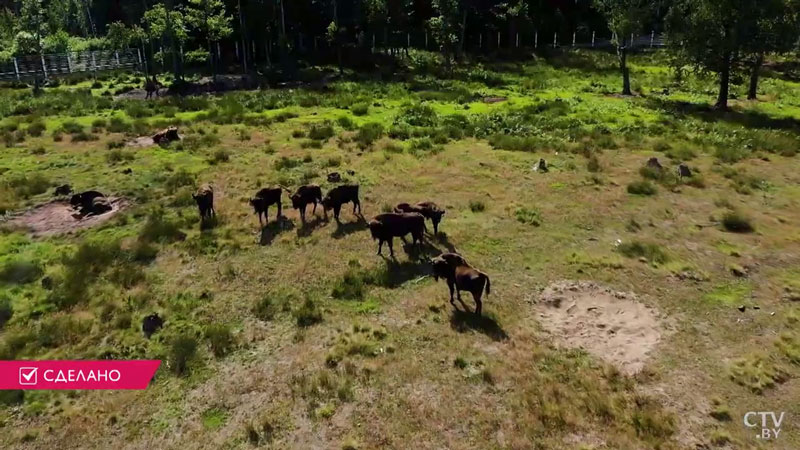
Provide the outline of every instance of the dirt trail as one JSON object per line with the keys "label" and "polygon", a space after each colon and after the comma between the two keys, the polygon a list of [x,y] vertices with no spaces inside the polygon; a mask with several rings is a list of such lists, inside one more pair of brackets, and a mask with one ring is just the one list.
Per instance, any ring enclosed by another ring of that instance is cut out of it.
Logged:
{"label": "dirt trail", "polygon": [[56,200],[36,206],[10,219],[6,222],[13,227],[20,227],[29,230],[33,236],[38,237],[49,236],[68,233],[102,224],[130,205],[126,199],[109,197],[109,202],[112,208],[110,211],[99,215],[81,216],[72,207],[68,201]]}
{"label": "dirt trail", "polygon": [[634,294],[614,291],[591,282],[562,281],[550,285],[542,293],[536,306],[542,326],[556,337],[563,345],[571,347],[582,347],[590,353],[615,365],[625,374],[634,374],[642,369],[651,351],[662,338],[662,327],[656,314],[652,309],[637,301]]}

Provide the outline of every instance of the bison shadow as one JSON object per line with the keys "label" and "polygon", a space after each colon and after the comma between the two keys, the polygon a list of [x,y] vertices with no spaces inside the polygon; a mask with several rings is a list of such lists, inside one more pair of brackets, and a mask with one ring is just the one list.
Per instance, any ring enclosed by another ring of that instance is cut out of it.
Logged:
{"label": "bison shadow", "polygon": [[319,228],[327,222],[323,218],[315,215],[312,220],[308,220],[303,224],[302,222],[296,233],[298,237],[307,237],[311,235],[315,229]]}
{"label": "bison shadow", "polygon": [[383,257],[386,261],[386,271],[383,275],[380,285],[387,288],[396,288],[411,280],[418,279],[430,275],[431,271],[429,265],[425,263],[410,261],[398,262],[394,260]]}
{"label": "bison shadow", "polygon": [[486,335],[495,341],[507,340],[509,337],[495,319],[486,315],[478,316],[469,311],[462,311],[456,307],[451,314],[450,322],[451,328],[460,333],[464,333],[470,330],[478,331]]}
{"label": "bison shadow", "polygon": [[282,215],[278,220],[269,223],[261,229],[260,242],[259,240],[260,245],[269,245],[279,235],[284,232],[289,231],[294,228],[294,222],[286,217]]}
{"label": "bison shadow", "polygon": [[417,245],[410,242],[403,242],[401,239],[403,249],[412,260],[416,260],[425,261],[433,257],[440,255],[442,251],[428,240],[424,240],[421,244]]}
{"label": "bison shadow", "polygon": [[199,227],[200,231],[204,231],[211,230],[217,227],[221,222],[215,214],[209,218],[200,219]]}
{"label": "bison shadow", "polygon": [[446,248],[448,252],[454,253],[458,253],[455,246],[449,240],[447,233],[441,231],[436,235],[431,235],[431,241],[435,242],[442,245]]}
{"label": "bison shadow", "polygon": [[337,222],[335,231],[331,234],[334,239],[340,239],[350,234],[365,230],[368,228],[368,224],[364,217],[359,215],[355,221],[345,223]]}

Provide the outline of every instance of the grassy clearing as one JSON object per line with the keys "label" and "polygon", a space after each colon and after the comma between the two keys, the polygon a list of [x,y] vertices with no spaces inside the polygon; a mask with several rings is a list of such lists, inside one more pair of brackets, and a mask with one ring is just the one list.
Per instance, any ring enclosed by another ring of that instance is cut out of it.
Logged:
{"label": "grassy clearing", "polygon": [[[50,200],[53,187],[69,182],[77,190],[96,189],[132,200],[133,206],[106,224],[74,234],[35,240],[16,228],[0,226],[0,357],[5,358],[157,358],[165,363],[148,391],[114,394],[43,392],[9,393],[0,397],[3,445],[76,446],[142,445],[161,438],[168,448],[190,443],[211,448],[251,446],[402,447],[412,440],[433,448],[562,446],[603,441],[608,448],[686,448],[684,437],[701,444],[755,445],[740,424],[742,412],[779,388],[771,408],[789,410],[798,394],[798,338],[788,297],[800,287],[800,277],[785,270],[798,256],[796,173],[800,92],[793,82],[767,77],[763,102],[734,101],[731,113],[715,113],[704,108],[715,81],[691,74],[675,82],[659,55],[632,56],[632,76],[646,96],[615,98],[618,82],[613,55],[577,52],[529,63],[511,62],[459,68],[448,79],[412,72],[402,81],[335,81],[325,93],[301,89],[237,92],[215,97],[115,100],[104,94],[105,80],[94,92],[70,86],[47,89],[38,97],[23,91],[0,90],[0,125],[6,147],[0,156],[0,209],[13,213]],[[530,300],[541,286],[562,279],[590,279],[634,292],[676,323],[642,373],[630,378],[579,351],[551,346],[531,312]],[[437,237],[429,237],[421,253],[395,240],[396,261],[380,259],[369,234],[345,206],[341,226],[309,211],[305,229],[284,195],[284,222],[275,222],[274,208],[263,232],[246,201],[262,186],[316,183],[329,191],[328,171],[360,183],[366,219],[398,203],[431,200],[448,209]],[[445,284],[432,281],[423,257],[455,248],[493,279],[481,319],[451,309]],[[185,138],[172,146],[129,149],[123,144],[134,137],[174,123]],[[215,184],[217,221],[202,229],[191,195],[199,183]],[[148,339],[141,334],[141,319],[155,311],[165,318],[165,327]],[[695,176],[688,180],[674,179],[675,165],[688,161]],[[665,166],[662,174],[640,169],[655,154]],[[757,268],[740,280],[729,272],[732,266]],[[550,172],[532,171],[540,157],[547,160]],[[798,438],[788,435],[781,445],[796,449]],[[684,411],[699,411],[690,421],[682,418]],[[507,100],[484,104],[489,96]]]}

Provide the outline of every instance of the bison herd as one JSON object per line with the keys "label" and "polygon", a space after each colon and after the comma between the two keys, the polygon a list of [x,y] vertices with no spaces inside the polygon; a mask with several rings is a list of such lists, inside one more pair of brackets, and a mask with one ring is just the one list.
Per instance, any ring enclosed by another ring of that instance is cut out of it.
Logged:
{"label": "bison herd", "polygon": [[[259,219],[259,224],[264,228],[264,221],[269,222],[268,210],[272,206],[277,207],[276,219],[280,220],[282,213],[282,196],[284,189],[288,193],[293,208],[299,211],[302,224],[306,223],[305,215],[308,205],[313,204],[312,214],[316,213],[317,205],[321,203],[326,220],[328,211],[332,210],[336,221],[339,222],[340,211],[344,204],[353,203],[353,215],[361,216],[361,207],[358,184],[344,184],[333,187],[323,198],[321,187],[315,184],[300,186],[294,193],[282,186],[262,188],[249,201]],[[446,211],[434,203],[427,201],[414,204],[400,203],[390,212],[379,214],[367,223],[373,240],[378,240],[378,255],[382,255],[383,243],[388,244],[390,256],[394,258],[393,241],[396,236],[406,242],[406,235],[411,235],[413,244],[421,246],[427,229],[425,221],[430,219],[434,231],[434,235],[438,235],[438,227]],[[429,261],[432,263],[434,278],[438,281],[440,277],[447,282],[450,292],[450,303],[454,304],[454,293],[462,304],[460,292],[467,291],[471,293],[476,304],[475,313],[480,316],[482,308],[481,298],[484,292],[488,295],[490,291],[489,277],[484,273],[474,268],[458,253],[444,253]],[[193,196],[202,221],[208,220],[215,214],[213,187],[204,183]]]}

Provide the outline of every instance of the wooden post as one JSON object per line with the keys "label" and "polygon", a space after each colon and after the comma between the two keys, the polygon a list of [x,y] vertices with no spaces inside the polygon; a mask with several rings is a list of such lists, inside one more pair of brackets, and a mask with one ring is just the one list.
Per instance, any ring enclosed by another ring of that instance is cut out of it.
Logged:
{"label": "wooden post", "polygon": [[633,48],[634,48],[634,35],[635,34],[631,33],[630,40],[630,47]]}
{"label": "wooden post", "polygon": [[372,38],[372,44],[371,48],[372,52],[374,52],[376,47],[376,37],[374,32],[373,31]]}
{"label": "wooden post", "polygon": [[233,42],[235,43],[235,52],[237,60],[239,60],[240,59],[239,54],[239,49],[238,40]]}
{"label": "wooden post", "polygon": [[654,30],[651,30],[650,43],[650,48],[653,48],[654,44]]}
{"label": "wooden post", "polygon": [[68,70],[68,73],[72,73],[72,72],[71,65],[72,67],[71,61],[71,57],[69,52],[66,53],[66,54]]}
{"label": "wooden post", "polygon": [[409,48],[411,46],[410,43],[410,34],[411,33],[407,32],[407,43],[406,47]]}
{"label": "wooden post", "polygon": [[221,50],[219,41],[216,42],[216,43],[217,58],[218,62],[221,57]]}
{"label": "wooden post", "polygon": [[16,56],[15,58],[14,56],[13,60],[17,81],[20,81],[20,77],[18,65]]}
{"label": "wooden post", "polygon": [[314,36],[313,44],[314,48],[314,51],[317,52],[318,48],[317,40],[318,42],[317,36]]}
{"label": "wooden post", "polygon": [[557,46],[557,32],[555,32],[554,35],[553,48],[556,48]]}
{"label": "wooden post", "polygon": [[[428,34],[426,30],[424,35],[425,37],[425,49],[429,48],[428,47]],[[373,37],[374,39],[374,34]]]}
{"label": "wooden post", "polygon": [[536,30],[535,33],[534,44],[534,48],[538,48],[538,30]]}
{"label": "wooden post", "polygon": [[482,34],[483,33],[479,34],[479,48],[482,48]]}
{"label": "wooden post", "polygon": [[[95,52],[93,51],[89,53],[91,53],[92,65],[92,72],[96,72],[97,65],[96,64]],[[163,48],[162,50],[162,59],[163,57]]]}
{"label": "wooden post", "polygon": [[120,66],[119,54],[118,51],[115,51],[115,59],[117,67],[119,68]]}
{"label": "wooden post", "polygon": [[520,43],[519,40],[519,34],[517,31],[516,36],[516,48],[519,48]]}
{"label": "wooden post", "polygon": [[591,47],[595,47],[595,31],[592,31],[591,46]]}
{"label": "wooden post", "polygon": [[497,32],[497,47],[499,50],[500,46],[500,32]]}
{"label": "wooden post", "polygon": [[572,47],[574,48],[576,44],[576,31],[573,32],[572,43]]}

